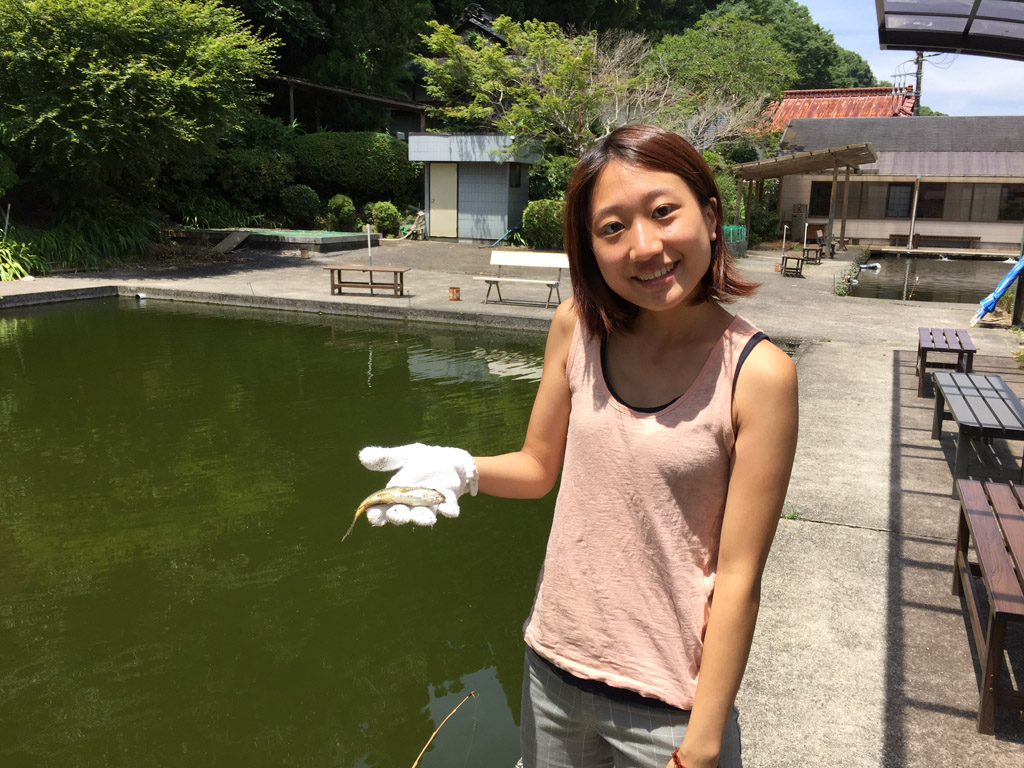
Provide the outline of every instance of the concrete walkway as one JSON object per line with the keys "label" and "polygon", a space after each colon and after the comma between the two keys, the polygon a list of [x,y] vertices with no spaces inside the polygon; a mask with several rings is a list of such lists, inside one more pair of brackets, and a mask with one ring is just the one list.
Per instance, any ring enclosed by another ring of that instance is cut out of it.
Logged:
{"label": "concrete walkway", "polygon": [[[746,277],[762,282],[761,291],[733,307],[775,338],[802,342],[797,356],[801,407],[800,440],[786,507],[765,576],[761,614],[748,669],[739,698],[746,764],[750,768],[793,766],[1024,766],[1024,725],[1013,711],[997,710],[996,737],[976,733],[978,663],[962,603],[950,593],[957,504],[950,496],[953,441],[948,428],[940,442],[930,439],[931,401],[917,398],[914,368],[918,326],[966,327],[975,309],[970,305],[841,298],[832,295],[833,282],[849,263],[841,258],[805,268],[803,278],[783,278],[772,269],[779,255],[755,252],[739,263]],[[527,304],[483,304],[486,285],[470,276],[489,273],[489,249],[466,244],[390,242],[373,249],[374,264],[413,267],[406,277],[408,296],[328,295],[327,263],[366,263],[366,251],[301,260],[294,254],[243,253],[236,263],[184,269],[136,269],[98,274],[64,275],[0,286],[0,310],[80,296],[146,293],[150,300],[164,299],[544,331],[553,310]],[[1000,373],[1020,395],[1024,395],[1024,375],[1012,357],[1019,343],[1006,325],[982,324],[970,332],[978,348],[975,370]],[[1022,627],[1010,631],[1008,663],[1016,681],[1024,672]],[[505,298],[541,299],[547,294],[542,286],[512,285]],[[1000,447],[1008,465],[1020,462],[1020,445]],[[460,287],[462,301],[449,301],[449,287]]]}

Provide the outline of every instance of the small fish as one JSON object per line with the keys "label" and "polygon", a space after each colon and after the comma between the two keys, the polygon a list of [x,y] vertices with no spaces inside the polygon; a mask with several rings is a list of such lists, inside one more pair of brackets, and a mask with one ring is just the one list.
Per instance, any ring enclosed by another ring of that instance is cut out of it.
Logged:
{"label": "small fish", "polygon": [[437,505],[444,501],[444,495],[433,489],[422,487],[389,487],[373,493],[361,502],[357,508],[352,522],[342,539],[343,542],[351,533],[358,518],[371,506],[382,504],[403,504],[413,507],[421,506],[432,507]]}

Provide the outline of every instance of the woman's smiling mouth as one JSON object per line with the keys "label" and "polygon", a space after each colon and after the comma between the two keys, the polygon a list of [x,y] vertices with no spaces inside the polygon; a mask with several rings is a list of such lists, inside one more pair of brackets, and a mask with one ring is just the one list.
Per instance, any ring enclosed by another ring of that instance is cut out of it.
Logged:
{"label": "woman's smiling mouth", "polygon": [[674,262],[656,271],[642,275],[638,275],[634,278],[642,282],[648,282],[664,276],[672,272],[679,262]]}

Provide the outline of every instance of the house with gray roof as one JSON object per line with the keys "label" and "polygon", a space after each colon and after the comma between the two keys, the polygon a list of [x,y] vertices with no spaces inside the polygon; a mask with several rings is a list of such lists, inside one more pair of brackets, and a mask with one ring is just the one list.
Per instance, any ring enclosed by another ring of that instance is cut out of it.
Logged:
{"label": "house with gray roof", "polygon": [[792,227],[794,240],[803,237],[803,222],[807,223],[809,239],[819,230],[825,231],[831,207],[836,221],[846,217],[845,233],[855,244],[905,246],[909,241],[921,248],[1018,249],[1024,225],[1024,116],[976,117],[943,117],[883,118],[790,119],[779,145],[779,156],[869,142],[877,154],[877,162],[864,164],[854,170],[845,194],[842,175],[833,195],[833,169],[785,176],[780,180],[779,201],[780,217]]}

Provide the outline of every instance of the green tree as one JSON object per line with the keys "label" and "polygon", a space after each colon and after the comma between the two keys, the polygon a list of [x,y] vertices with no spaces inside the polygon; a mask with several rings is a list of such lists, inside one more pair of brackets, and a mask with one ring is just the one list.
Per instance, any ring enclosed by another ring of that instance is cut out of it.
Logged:
{"label": "green tree", "polygon": [[506,47],[463,41],[450,26],[431,21],[431,33],[423,37],[430,55],[418,57],[417,61],[424,69],[427,92],[443,104],[432,111],[448,128],[458,130],[495,129],[515,137],[516,149],[544,143],[563,154],[576,155],[593,140],[603,101],[601,86],[593,77],[597,66],[596,33],[568,36],[555,23],[534,21],[516,22],[506,16],[500,16],[493,27],[508,42]]}
{"label": "green tree", "polygon": [[256,101],[254,80],[270,72],[275,41],[257,36],[236,11],[211,0],[8,0],[0,5],[0,141],[14,163],[27,195],[52,214],[116,195],[136,203],[152,200],[163,167],[171,160],[207,152]]}
{"label": "green tree", "polygon": [[872,76],[866,83],[861,58],[857,61],[843,53],[843,49],[835,42],[833,35],[814,22],[809,10],[797,0],[726,0],[712,12],[712,16],[730,13],[741,18],[759,22],[770,28],[776,41],[796,58],[798,77],[790,86],[799,89],[844,87],[875,84]]}
{"label": "green tree", "polygon": [[653,51],[657,67],[667,73],[677,88],[684,88],[701,98],[711,95],[735,97],[742,101],[764,101],[780,97],[783,91],[797,76],[794,57],[777,42],[768,28],[730,14],[702,18],[695,27],[679,35],[666,35]]}

